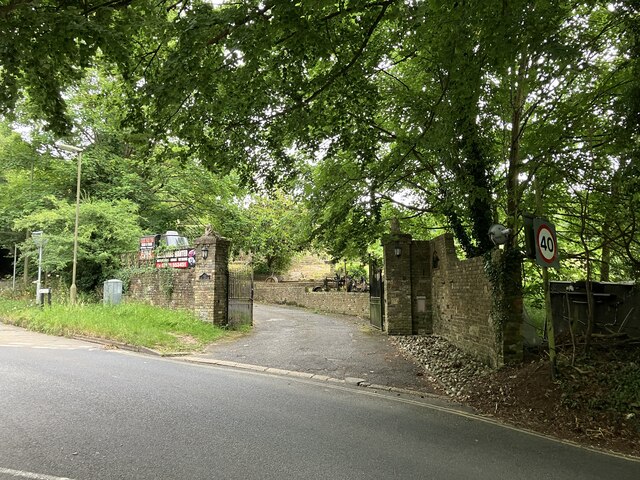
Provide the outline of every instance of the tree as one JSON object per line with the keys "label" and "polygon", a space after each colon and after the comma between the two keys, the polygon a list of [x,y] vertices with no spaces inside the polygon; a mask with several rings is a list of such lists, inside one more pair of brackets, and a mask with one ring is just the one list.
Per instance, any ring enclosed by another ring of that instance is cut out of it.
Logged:
{"label": "tree", "polygon": [[[83,198],[80,207],[78,238],[78,274],[77,283],[79,290],[91,291],[103,281],[111,277],[119,266],[121,254],[136,250],[141,232],[138,221],[137,206],[128,200],[107,201]],[[75,213],[75,204],[49,197],[50,208],[29,214],[15,221],[14,228],[20,230],[27,229],[31,231],[42,230],[47,241],[46,254],[43,259],[43,269],[50,273],[69,274],[73,253],[73,248]],[[29,245],[23,245],[20,249],[27,250]]]}
{"label": "tree", "polygon": [[251,197],[243,216],[244,222],[244,228],[239,232],[235,232],[236,241],[234,246],[238,249],[251,254],[254,267],[257,272],[264,273],[271,275],[282,273],[288,268],[295,254],[303,249],[309,243],[309,232],[306,211],[291,197],[278,190],[272,197],[256,196]]}
{"label": "tree", "polygon": [[[316,215],[319,225],[336,230],[344,241],[335,243],[338,249],[352,248],[348,237],[366,237],[384,224],[382,204],[393,203],[410,215],[421,213],[444,219],[468,256],[489,251],[488,225],[499,220],[518,231],[520,214],[531,207],[531,178],[548,175],[550,189],[580,171],[579,156],[600,149],[603,142],[586,141],[589,127],[599,125],[589,138],[614,139],[631,152],[637,89],[637,0],[572,2],[509,0],[442,2],[411,1],[291,2],[282,0],[234,2],[219,6],[200,1],[157,4],[142,2],[88,6],[90,15],[71,4],[60,5],[53,18],[20,9],[15,0],[3,10],[5,25],[39,25],[43,33],[34,43],[55,42],[54,27],[67,28],[78,41],[50,70],[86,65],[80,59],[117,66],[126,92],[133,102],[126,121],[153,135],[155,145],[180,143],[181,154],[218,173],[236,169],[244,182],[269,188],[315,166],[320,185],[343,184],[333,195],[311,190],[324,210]],[[27,92],[32,82],[7,61],[9,76]],[[61,86],[74,84],[76,77],[49,75]],[[102,42],[111,37],[123,39],[117,46],[102,50]],[[107,26],[109,33],[99,38],[93,33]],[[32,100],[46,110],[41,97],[35,95]],[[62,109],[48,109],[57,119]],[[15,50],[12,38],[3,40]],[[621,128],[614,117],[625,119]],[[508,249],[515,249],[515,235]]]}

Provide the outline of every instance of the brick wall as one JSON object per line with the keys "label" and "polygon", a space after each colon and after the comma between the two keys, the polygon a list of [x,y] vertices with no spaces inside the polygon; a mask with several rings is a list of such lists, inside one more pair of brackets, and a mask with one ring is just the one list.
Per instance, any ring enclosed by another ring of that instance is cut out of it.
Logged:
{"label": "brick wall", "polygon": [[411,281],[412,323],[412,334],[421,334],[432,333],[433,329],[432,284],[432,253],[431,242],[425,241],[413,241],[411,244]]}
{"label": "brick wall", "polygon": [[312,292],[309,285],[294,283],[272,283],[256,282],[254,286],[254,300],[259,303],[293,305],[318,311],[369,318],[369,293],[341,292]]}
{"label": "brick wall", "polygon": [[438,266],[432,270],[433,333],[443,336],[463,350],[472,354],[486,363],[495,366],[501,363],[497,341],[499,333],[492,322],[492,310],[491,285],[484,271],[484,259],[480,257],[460,261],[456,254],[452,236],[444,235],[433,240],[432,247],[438,258]]}
{"label": "brick wall", "polygon": [[385,330],[392,335],[408,335],[413,334],[411,270],[411,236],[403,234],[393,234],[383,238],[384,271],[385,279]]}
{"label": "brick wall", "polygon": [[[402,335],[432,333],[443,336],[462,349],[488,364],[498,366],[510,361],[522,361],[522,339],[520,335],[520,324],[510,321],[501,326],[494,320],[492,286],[485,272],[485,260],[481,257],[464,260],[458,259],[452,235],[446,234],[429,241],[412,241],[409,235],[394,233],[383,238],[385,281],[385,306],[386,318],[385,329],[388,334]],[[499,258],[500,252],[494,254]],[[520,317],[514,314],[514,319]]]}
{"label": "brick wall", "polygon": [[163,269],[157,269],[154,271],[141,273],[133,276],[130,281],[129,289],[126,293],[127,298],[159,306],[176,309],[180,309],[193,310],[194,306],[193,286],[195,278],[195,273],[194,269],[185,270]]}
{"label": "brick wall", "polygon": [[[162,268],[132,276],[126,296],[135,300],[159,306],[177,309],[185,309],[191,311],[202,320],[219,325],[226,325],[228,321],[228,261],[229,243],[226,239],[216,236],[204,236],[195,240],[196,260],[195,268],[185,270],[168,268]],[[203,250],[207,250],[207,258],[204,259]]]}

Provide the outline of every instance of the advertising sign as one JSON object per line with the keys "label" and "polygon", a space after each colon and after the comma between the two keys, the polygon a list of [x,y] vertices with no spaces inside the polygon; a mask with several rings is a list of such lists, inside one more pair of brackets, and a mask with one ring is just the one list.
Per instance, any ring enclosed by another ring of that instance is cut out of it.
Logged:
{"label": "advertising sign", "polygon": [[176,268],[181,269],[193,267],[195,266],[195,249],[180,249],[178,250],[171,250],[157,253],[156,258],[156,268]]}
{"label": "advertising sign", "polygon": [[154,250],[158,243],[159,235],[148,235],[140,238],[139,251],[139,258],[142,260],[152,259],[154,254]]}

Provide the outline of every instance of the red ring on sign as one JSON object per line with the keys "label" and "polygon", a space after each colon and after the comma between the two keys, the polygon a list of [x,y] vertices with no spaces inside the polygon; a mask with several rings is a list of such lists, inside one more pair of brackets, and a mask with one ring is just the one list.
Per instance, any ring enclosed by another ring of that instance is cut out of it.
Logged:
{"label": "red ring on sign", "polygon": [[[541,259],[546,263],[551,264],[556,260],[557,256],[557,243],[556,239],[551,230],[545,223],[539,226],[536,236],[536,248],[540,254]],[[543,229],[549,231],[549,237],[553,240],[554,244],[554,252],[552,258],[548,259],[542,254],[542,250],[539,243],[540,233]]]}

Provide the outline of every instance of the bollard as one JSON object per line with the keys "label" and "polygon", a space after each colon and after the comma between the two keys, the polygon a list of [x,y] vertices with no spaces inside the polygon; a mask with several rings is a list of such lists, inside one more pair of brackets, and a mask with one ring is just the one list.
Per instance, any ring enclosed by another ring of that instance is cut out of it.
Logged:
{"label": "bollard", "polygon": [[45,294],[47,297],[47,302],[50,307],[51,305],[51,290],[52,289],[48,288],[43,289],[41,288],[38,293],[39,293],[39,299],[40,307],[44,309],[45,298]]}

